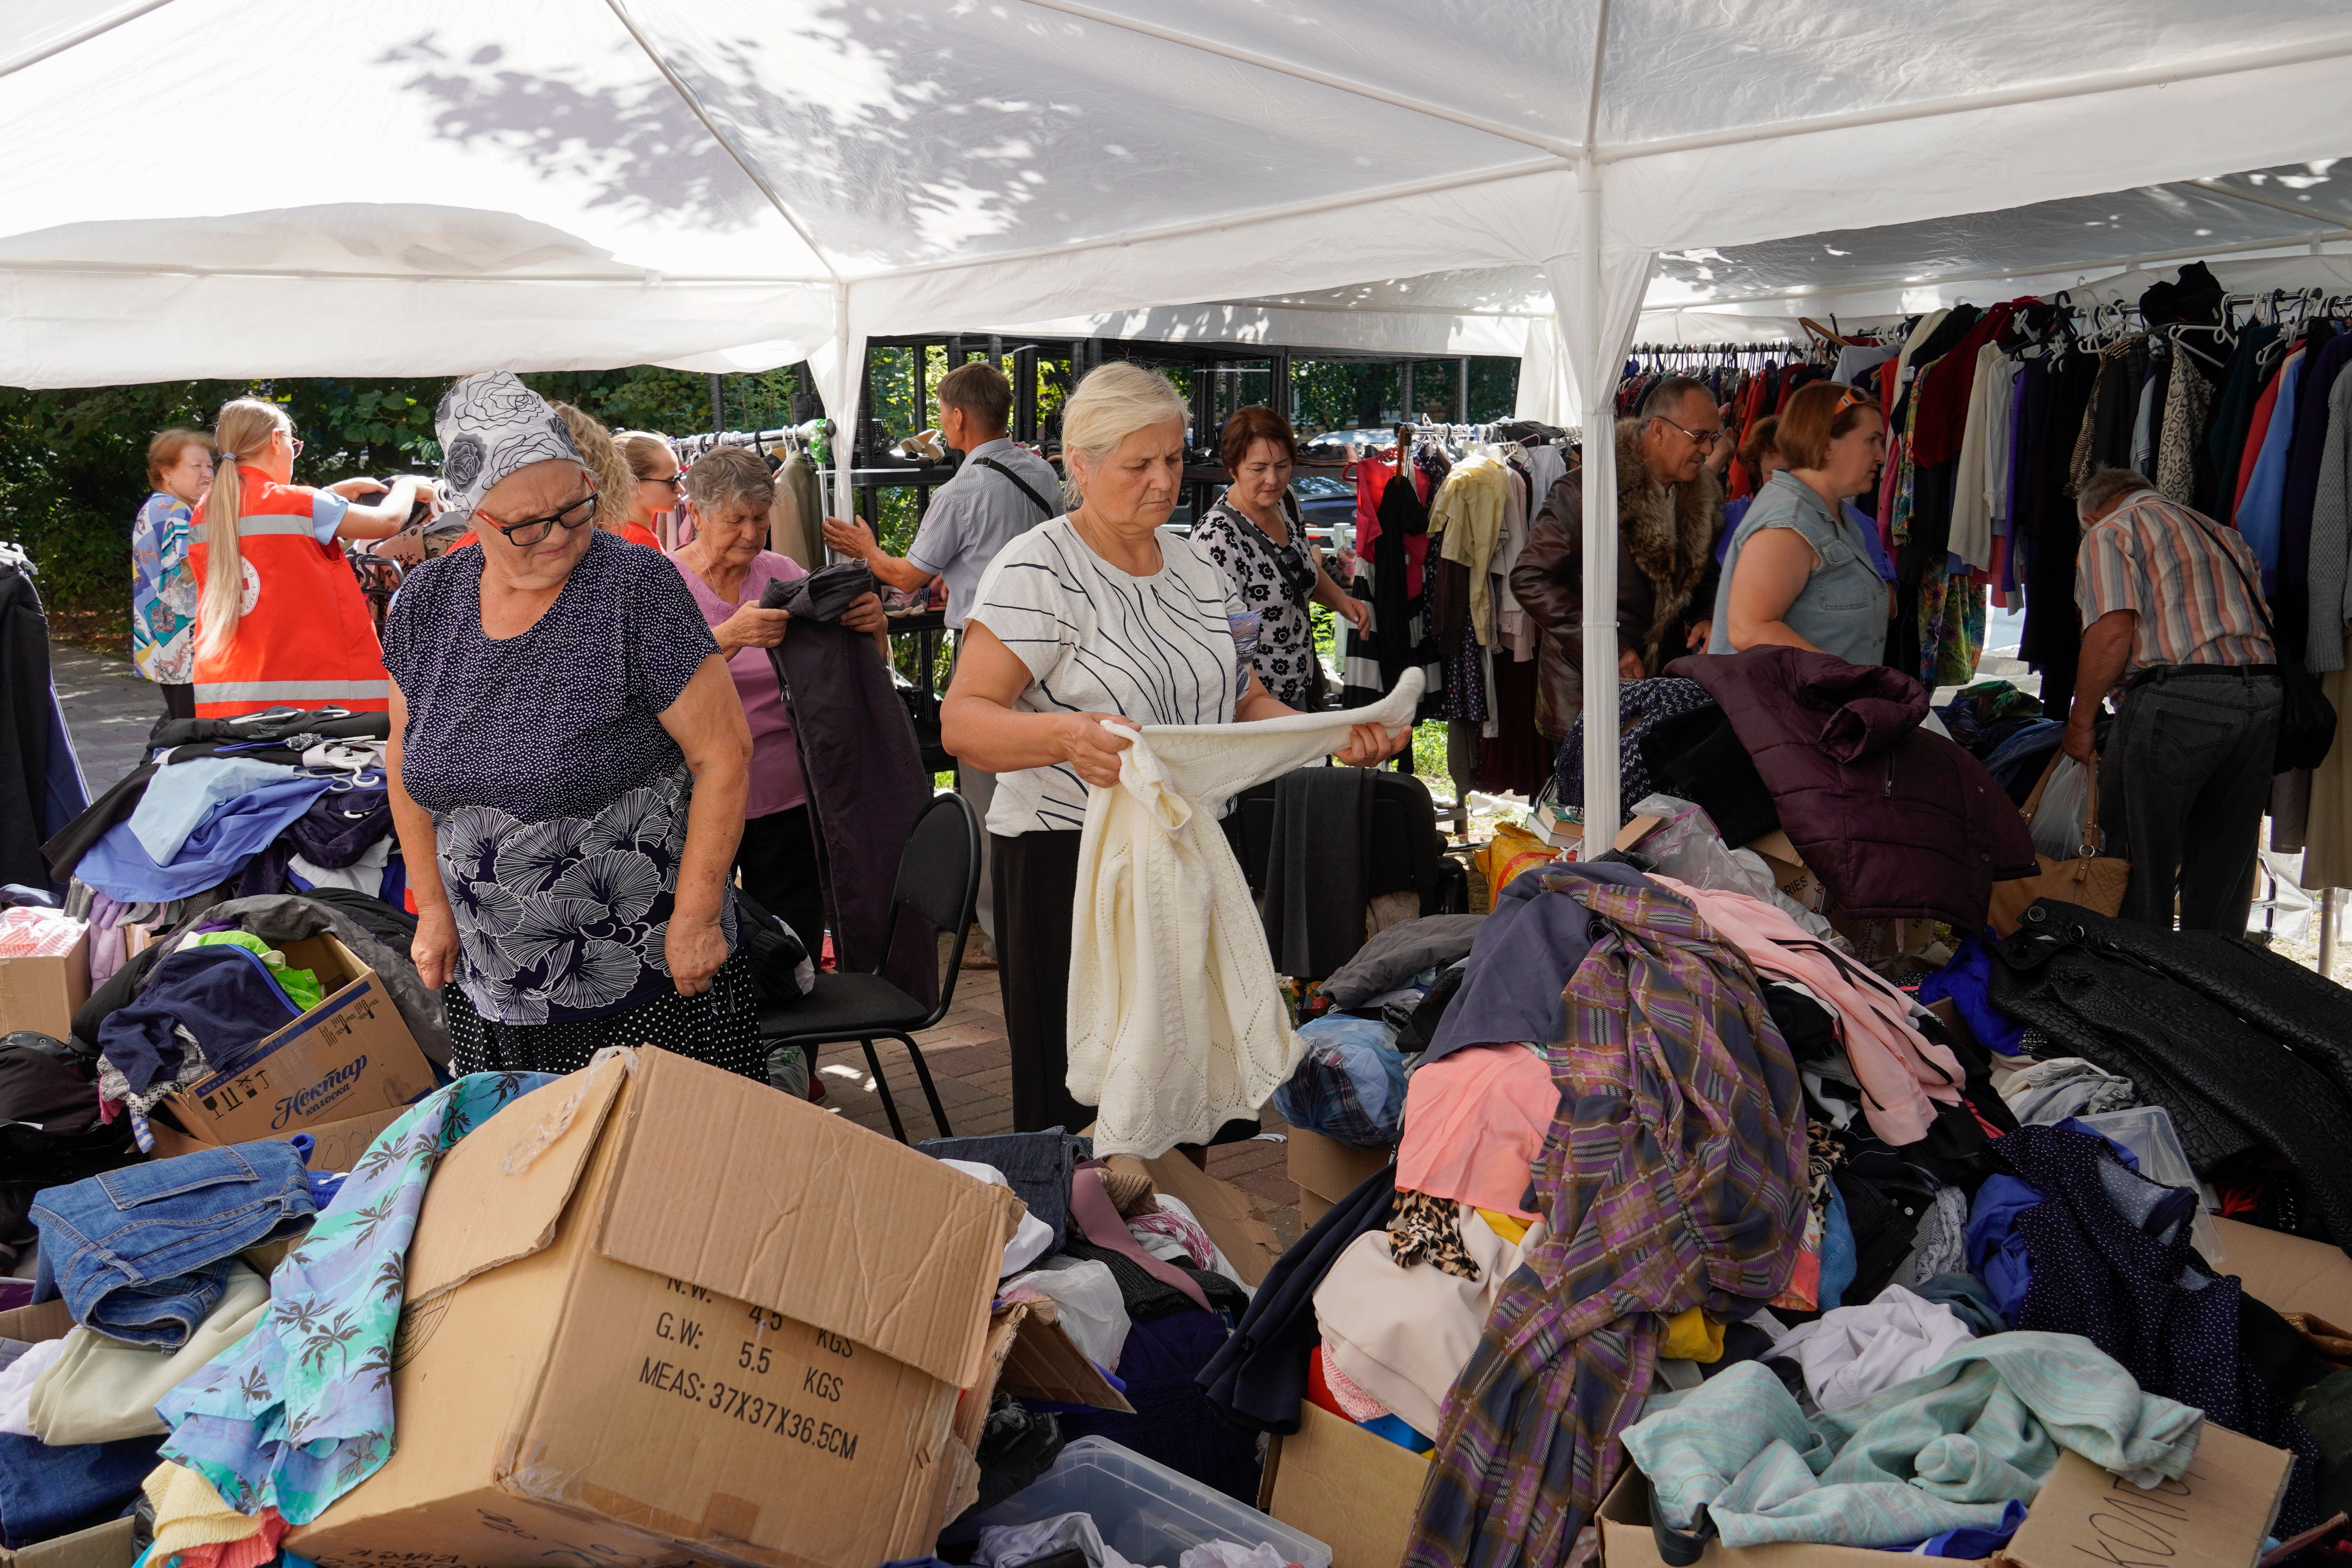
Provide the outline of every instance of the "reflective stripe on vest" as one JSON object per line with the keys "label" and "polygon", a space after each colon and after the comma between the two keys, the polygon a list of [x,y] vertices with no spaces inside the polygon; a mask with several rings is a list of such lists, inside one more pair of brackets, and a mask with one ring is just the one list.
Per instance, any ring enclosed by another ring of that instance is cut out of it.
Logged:
{"label": "reflective stripe on vest", "polygon": [[313,521],[305,516],[275,515],[247,516],[240,518],[237,529],[238,538],[275,535],[295,535],[317,540]]}
{"label": "reflective stripe on vest", "polygon": [[387,680],[310,680],[203,682],[194,684],[194,700],[199,703],[251,702],[287,702],[358,699],[389,700],[392,684]]}

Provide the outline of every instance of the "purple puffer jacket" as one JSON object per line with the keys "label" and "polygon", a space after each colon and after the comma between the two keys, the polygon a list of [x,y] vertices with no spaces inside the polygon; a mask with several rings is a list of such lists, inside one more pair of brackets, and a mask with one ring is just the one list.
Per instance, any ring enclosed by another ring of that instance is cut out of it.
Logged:
{"label": "purple puffer jacket", "polygon": [[1920,729],[1929,697],[1918,681],[1888,667],[1853,665],[1826,653],[1761,645],[1731,656],[1688,656],[1673,662],[1667,673],[1697,680],[1717,700],[1774,798],[1782,826],[1806,865],[1818,875],[1842,911],[1856,918],[1935,918],[1972,934],[1986,923],[1992,881],[2036,874],[2039,867],[2022,817],[1979,763],[1951,740]]}

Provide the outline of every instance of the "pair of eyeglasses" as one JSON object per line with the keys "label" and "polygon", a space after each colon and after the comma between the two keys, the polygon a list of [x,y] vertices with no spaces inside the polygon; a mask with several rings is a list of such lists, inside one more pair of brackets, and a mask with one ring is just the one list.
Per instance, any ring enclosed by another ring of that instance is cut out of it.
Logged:
{"label": "pair of eyeglasses", "polygon": [[1711,449],[1727,434],[1721,429],[1706,432],[1694,432],[1661,416],[1653,416],[1689,438],[1703,450]]}
{"label": "pair of eyeglasses", "polygon": [[674,495],[677,492],[683,482],[683,477],[682,473],[665,478],[647,479],[637,482],[651,483],[664,486],[669,489]]}
{"label": "pair of eyeglasses", "polygon": [[304,443],[299,437],[292,436],[289,431],[287,436],[290,450],[290,456],[299,458],[304,448]]}
{"label": "pair of eyeglasses", "polygon": [[576,530],[590,521],[594,515],[597,492],[592,489],[586,496],[553,514],[512,523],[501,523],[484,513],[477,514],[485,519],[512,544],[528,547],[544,542],[558,525],[567,531]]}

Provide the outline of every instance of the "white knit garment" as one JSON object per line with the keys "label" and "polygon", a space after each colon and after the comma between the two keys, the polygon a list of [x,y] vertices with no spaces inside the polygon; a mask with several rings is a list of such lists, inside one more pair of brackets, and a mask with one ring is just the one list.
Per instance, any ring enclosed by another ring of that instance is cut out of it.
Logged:
{"label": "white knit garment", "polygon": [[1243,873],[1218,822],[1234,795],[1343,748],[1350,725],[1380,721],[1392,731],[1410,724],[1423,685],[1419,670],[1407,670],[1394,691],[1375,706],[1225,725],[1144,727],[1123,752],[1117,788],[1090,787],[1079,853],[1067,1007],[1067,1089],[1079,1102],[1096,1105],[1095,1152],[1154,1158],[1179,1142],[1204,1143],[1226,1121],[1251,1116],[1288,1077],[1305,1048],[1289,1023],[1265,936]]}

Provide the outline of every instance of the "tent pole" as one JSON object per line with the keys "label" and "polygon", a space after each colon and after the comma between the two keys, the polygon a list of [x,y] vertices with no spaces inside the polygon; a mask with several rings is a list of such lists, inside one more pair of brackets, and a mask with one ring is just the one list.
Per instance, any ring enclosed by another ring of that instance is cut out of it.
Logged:
{"label": "tent pole", "polygon": [[1602,356],[1604,297],[1601,251],[1602,224],[1601,172],[1589,156],[1580,163],[1578,289],[1582,298],[1582,342],[1570,345],[1580,361],[1580,384],[1583,431],[1582,523],[1584,839],[1581,858],[1591,860],[1611,848],[1619,826],[1617,574],[1614,378]]}
{"label": "tent pole", "polygon": [[2323,978],[2332,980],[2336,942],[2336,919],[2338,911],[2338,890],[2333,888],[2322,889],[2318,912],[2320,924],[2319,938],[2318,972]]}
{"label": "tent pole", "polygon": [[[852,378],[849,321],[849,289],[846,282],[836,282],[834,287],[835,375],[833,381],[838,395],[850,405],[841,414],[828,409],[836,428],[829,443],[832,474],[828,516],[848,518],[854,503],[849,492],[850,452],[858,413],[856,403],[863,377]],[[828,562],[838,558],[836,553],[828,547]]]}

